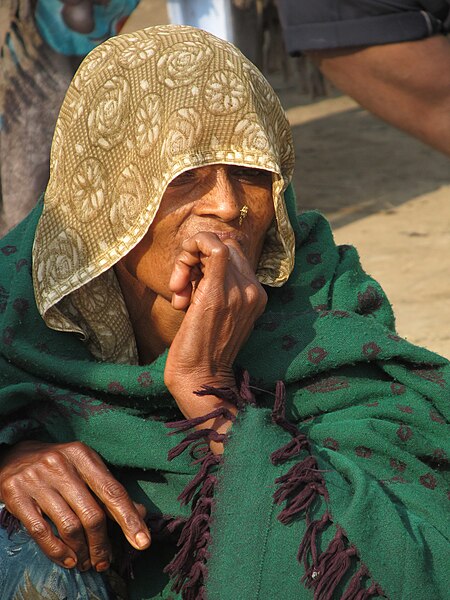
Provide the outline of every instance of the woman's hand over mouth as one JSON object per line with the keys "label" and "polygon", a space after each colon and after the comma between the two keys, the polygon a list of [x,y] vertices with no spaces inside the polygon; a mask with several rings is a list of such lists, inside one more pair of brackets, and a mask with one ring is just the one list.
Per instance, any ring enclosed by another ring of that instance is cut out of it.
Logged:
{"label": "woman's hand over mouth", "polygon": [[[170,347],[165,372],[165,382],[186,418],[192,418],[204,415],[223,405],[235,414],[237,408],[227,402],[212,396],[197,396],[193,393],[204,385],[223,388],[228,387],[237,391],[233,370],[233,363],[240,349],[252,331],[255,321],[263,312],[267,302],[267,295],[244,254],[236,236],[230,231],[229,237],[209,232],[201,232],[184,241],[182,251],[176,259],[170,282],[170,288],[173,293],[172,304],[176,309],[187,311],[181,326]],[[223,419],[217,419],[212,423],[206,423],[201,427],[211,427],[222,433],[228,429],[230,422]],[[213,451],[221,452],[221,444],[216,444]]]}

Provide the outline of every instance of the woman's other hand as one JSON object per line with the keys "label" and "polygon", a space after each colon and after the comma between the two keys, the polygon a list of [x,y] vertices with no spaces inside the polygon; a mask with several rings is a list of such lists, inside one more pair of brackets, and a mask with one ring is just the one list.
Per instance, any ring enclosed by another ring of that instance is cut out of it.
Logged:
{"label": "woman's other hand", "polygon": [[[18,518],[45,554],[57,564],[69,568],[76,566],[83,571],[93,567],[99,572],[108,569],[111,559],[111,549],[107,534],[106,519],[107,515],[118,523],[130,544],[141,551],[150,545],[149,532],[144,522],[145,508],[132,502],[125,489],[111,474],[98,454],[81,442],[74,442],[63,444],[52,444],[29,441],[18,444],[3,452],[0,462],[0,497],[9,511]],[[56,526],[58,537],[54,532],[45,515]]]}
{"label": "woman's other hand", "polygon": [[[182,251],[176,259],[169,286],[173,292],[172,303],[174,308],[187,311],[181,326],[170,347],[165,372],[165,382],[186,418],[191,418],[203,415],[220,406],[225,406],[235,413],[235,407],[212,397],[198,397],[192,394],[204,385],[237,389],[232,368],[235,358],[253,328],[255,320],[262,314],[267,302],[267,294],[257,279],[254,270],[243,253],[239,243],[233,235],[220,237],[212,232],[201,232],[184,241]],[[230,423],[214,423],[214,428],[220,431],[226,430]]]}

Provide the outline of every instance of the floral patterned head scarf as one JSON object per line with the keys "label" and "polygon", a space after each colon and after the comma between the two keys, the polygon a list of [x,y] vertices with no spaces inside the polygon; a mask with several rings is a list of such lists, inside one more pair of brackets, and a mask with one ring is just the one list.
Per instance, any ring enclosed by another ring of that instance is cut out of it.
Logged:
{"label": "floral patterned head scarf", "polygon": [[209,164],[223,163],[268,170],[273,173],[273,198],[276,218],[267,235],[257,273],[259,280],[266,285],[281,286],[289,277],[294,261],[294,235],[287,216],[283,193],[292,177],[294,159],[291,132],[283,110],[273,90],[255,66],[232,45],[201,30],[183,26],[159,26],[112,38],[96,48],[83,61],[68,90],[57,121],[52,145],[50,180],[45,194],[44,209],[37,228],[33,254],[33,276],[37,305],[48,326],[58,330],[79,332],[86,339],[93,354],[102,360],[136,363],[137,355],[134,338],[125,305],[112,267],[142,239],[155,216],[168,183],[184,171]]}

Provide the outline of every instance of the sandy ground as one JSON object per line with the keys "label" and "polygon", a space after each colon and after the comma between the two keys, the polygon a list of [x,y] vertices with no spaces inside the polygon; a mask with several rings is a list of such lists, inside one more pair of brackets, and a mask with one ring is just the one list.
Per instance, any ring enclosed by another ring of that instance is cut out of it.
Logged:
{"label": "sandy ground", "polygon": [[[449,159],[373,117],[349,98],[343,96],[310,103],[293,87],[275,85],[292,124],[297,157],[295,182],[300,210],[317,209],[324,213],[333,225],[337,242],[354,244],[358,248],[364,268],[383,285],[396,312],[398,332],[415,343],[425,346],[450,358],[450,163]],[[142,0],[141,5],[126,25],[126,31],[168,22],[164,0]]]}
{"label": "sandy ground", "polygon": [[450,357],[450,163],[449,159],[375,118],[345,96],[305,106],[294,106],[286,110],[293,126],[297,158],[295,180],[300,210],[316,208],[325,214],[332,223],[337,243],[353,243],[358,248],[364,268],[382,284],[396,312],[398,333],[413,342]]}

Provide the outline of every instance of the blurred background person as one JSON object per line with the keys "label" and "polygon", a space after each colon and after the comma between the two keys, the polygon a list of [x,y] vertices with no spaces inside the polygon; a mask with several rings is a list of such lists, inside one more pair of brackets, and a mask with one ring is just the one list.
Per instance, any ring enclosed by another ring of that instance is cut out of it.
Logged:
{"label": "blurred background person", "polygon": [[34,206],[37,198],[45,189],[49,175],[49,151],[57,115],[69,83],[82,58],[101,42],[118,33],[140,0],[1,0],[0,12],[0,237],[17,224]]}
{"label": "blurred background person", "polygon": [[413,135],[450,156],[450,42],[446,36],[450,29],[450,3],[446,0],[341,0],[314,0],[278,0],[277,4],[285,38],[287,51],[292,55],[307,54],[333,84],[383,120]]}

